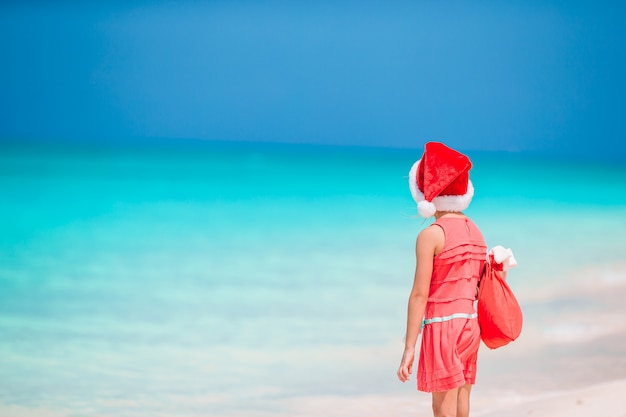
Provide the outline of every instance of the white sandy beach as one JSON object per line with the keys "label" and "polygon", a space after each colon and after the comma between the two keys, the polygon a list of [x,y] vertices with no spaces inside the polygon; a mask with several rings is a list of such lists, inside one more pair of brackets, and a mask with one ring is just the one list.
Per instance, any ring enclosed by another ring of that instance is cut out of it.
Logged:
{"label": "white sandy beach", "polygon": [[[551,391],[544,394],[525,396],[517,395],[512,393],[495,398],[478,397],[474,399],[471,415],[475,417],[494,417],[498,416],[517,417],[588,417],[592,416],[615,417],[626,417],[626,407],[623,400],[623,394],[626,389],[626,379],[621,379],[576,389],[559,391]],[[375,396],[345,398],[347,397],[320,397],[294,401],[293,416],[301,417],[318,416],[357,416],[372,417],[431,416],[428,396],[417,395],[413,396],[395,396],[391,397]]]}
{"label": "white sandy beach", "polygon": [[[508,346],[492,351],[482,346],[479,356],[479,375],[472,397],[472,415],[479,417],[511,416],[558,417],[594,416],[613,417],[626,417],[626,405],[622,397],[626,391],[626,323],[622,322],[626,314],[626,286],[621,282],[598,285],[594,288],[581,288],[548,301],[535,301],[531,312],[526,318],[522,337]],[[355,396],[325,396],[294,398],[284,404],[288,411],[285,415],[304,417],[373,417],[430,416],[430,395],[416,391],[414,377],[408,383],[397,388],[403,394]],[[392,374],[396,369],[388,369]]]}
{"label": "white sandy beach", "polygon": [[478,417],[493,417],[497,416],[520,417],[524,416],[545,417],[553,416],[584,417],[596,416],[611,417],[626,417],[626,406],[622,395],[626,390],[626,379],[620,379],[573,390],[563,391],[554,391],[540,395],[506,399],[500,404],[496,403],[477,410],[472,415]]}

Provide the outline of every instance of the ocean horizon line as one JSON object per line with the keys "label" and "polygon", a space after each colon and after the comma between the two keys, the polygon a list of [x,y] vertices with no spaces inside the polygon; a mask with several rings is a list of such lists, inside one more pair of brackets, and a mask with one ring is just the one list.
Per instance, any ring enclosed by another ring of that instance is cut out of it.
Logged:
{"label": "ocean horizon line", "polygon": [[[248,151],[309,152],[313,151],[320,154],[340,154],[346,152],[366,155],[371,154],[404,155],[409,153],[419,156],[423,150],[423,145],[428,141],[447,142],[443,139],[430,139],[418,142],[414,147],[409,146],[358,144],[302,142],[288,142],[265,140],[261,141],[253,140],[248,141],[178,137],[165,137],[81,138],[54,138],[14,137],[12,138],[0,138],[0,149],[36,148],[62,151],[67,150],[135,151],[166,150],[205,150]],[[481,149],[469,147],[457,146],[455,148],[471,156],[480,157],[497,156],[515,159],[526,158],[539,161],[552,159],[556,160],[586,163],[603,162],[621,163],[626,161],[626,155],[608,151],[604,153],[590,152],[589,148],[581,149]]]}

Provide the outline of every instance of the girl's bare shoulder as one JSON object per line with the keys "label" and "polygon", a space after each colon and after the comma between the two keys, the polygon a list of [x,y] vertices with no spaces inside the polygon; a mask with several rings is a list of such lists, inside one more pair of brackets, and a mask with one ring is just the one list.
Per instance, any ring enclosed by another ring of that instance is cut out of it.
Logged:
{"label": "girl's bare shoulder", "polygon": [[424,229],[418,234],[417,239],[417,244],[420,245],[428,245],[428,246],[441,244],[440,243],[445,239],[445,235],[442,228],[435,224],[433,224]]}

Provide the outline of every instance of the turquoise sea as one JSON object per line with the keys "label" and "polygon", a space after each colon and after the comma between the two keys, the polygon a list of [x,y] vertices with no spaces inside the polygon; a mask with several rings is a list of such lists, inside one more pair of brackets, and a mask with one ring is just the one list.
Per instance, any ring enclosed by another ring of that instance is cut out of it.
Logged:
{"label": "turquoise sea", "polygon": [[[419,218],[407,185],[407,172],[422,150],[186,141],[159,141],[135,143],[0,143],[0,405],[18,415],[61,416],[295,416],[288,404],[309,397],[385,394],[404,388],[394,378],[401,353],[407,298],[413,276],[415,235],[430,222]],[[565,159],[518,153],[467,152],[475,165],[470,174],[477,193],[467,213],[481,226],[489,246],[501,245],[512,248],[520,265],[508,278],[531,319],[534,303],[577,288],[625,282],[626,214],[626,163],[617,160]]]}

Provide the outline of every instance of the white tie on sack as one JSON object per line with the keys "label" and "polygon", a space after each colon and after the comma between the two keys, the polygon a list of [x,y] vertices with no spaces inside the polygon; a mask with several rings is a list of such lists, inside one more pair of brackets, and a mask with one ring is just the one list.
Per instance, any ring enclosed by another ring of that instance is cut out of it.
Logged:
{"label": "white tie on sack", "polygon": [[506,271],[512,268],[517,266],[517,262],[515,258],[511,249],[505,248],[501,245],[497,245],[490,250],[488,254],[493,256],[495,263],[503,265],[503,271]]}

